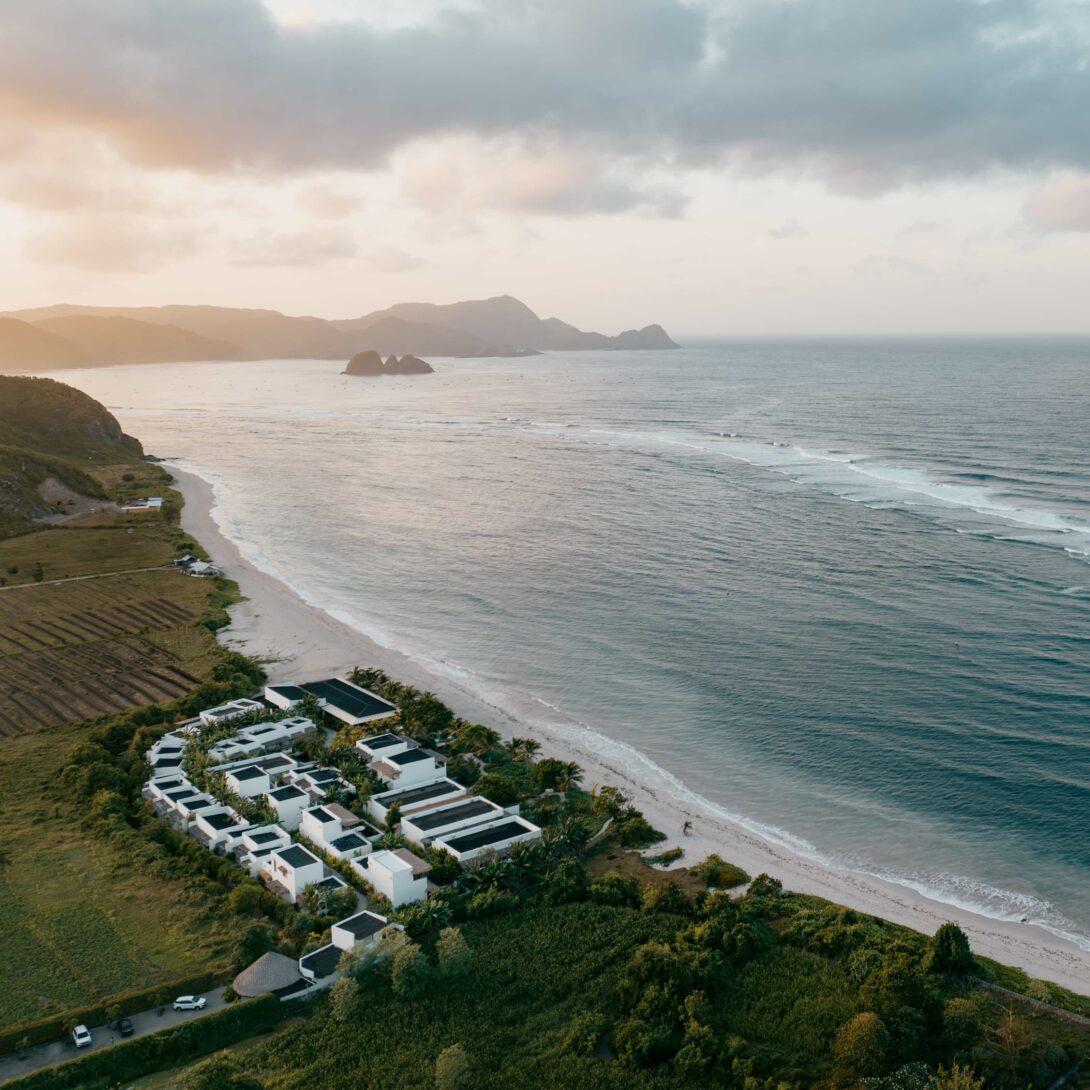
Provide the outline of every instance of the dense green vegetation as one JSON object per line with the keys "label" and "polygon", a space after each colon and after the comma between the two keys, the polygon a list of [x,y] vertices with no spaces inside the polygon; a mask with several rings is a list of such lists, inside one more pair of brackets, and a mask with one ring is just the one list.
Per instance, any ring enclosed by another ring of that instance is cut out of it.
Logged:
{"label": "dense green vegetation", "polygon": [[551,884],[508,902],[504,912],[457,925],[464,949],[451,968],[450,929],[385,958],[359,960],[305,1023],[247,1054],[247,1073],[269,1089],[423,1090],[437,1085],[447,1051],[456,1047],[466,1066],[461,1085],[482,1088],[687,1088],[719,1086],[751,1090],[782,1090],[797,1086],[867,1086],[874,1090],[969,1087],[971,1069],[995,1088],[1045,1087],[1088,1049],[1087,1030],[1050,1019],[1037,1023],[1027,1010],[1002,1008],[967,977],[929,971],[936,942],[822,902],[783,893],[767,879],[738,902],[720,893],[689,899],[663,886],[618,882],[612,891],[573,884],[561,897]]}

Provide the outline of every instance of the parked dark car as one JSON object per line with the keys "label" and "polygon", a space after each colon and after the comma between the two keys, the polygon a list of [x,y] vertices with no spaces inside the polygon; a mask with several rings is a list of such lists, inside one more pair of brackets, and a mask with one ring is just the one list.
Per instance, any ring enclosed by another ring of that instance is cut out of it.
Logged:
{"label": "parked dark car", "polygon": [[117,1030],[122,1037],[129,1037],[133,1035],[134,1031],[134,1025],[130,1018],[126,1017],[121,1017],[116,1024]]}

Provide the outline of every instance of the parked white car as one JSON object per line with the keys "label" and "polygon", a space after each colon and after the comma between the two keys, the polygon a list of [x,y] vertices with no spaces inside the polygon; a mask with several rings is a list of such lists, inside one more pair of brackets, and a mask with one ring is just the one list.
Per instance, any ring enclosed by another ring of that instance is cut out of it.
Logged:
{"label": "parked white car", "polygon": [[90,1032],[86,1025],[76,1025],[72,1033],[72,1038],[73,1042],[77,1048],[89,1046],[92,1042],[92,1037]]}
{"label": "parked white car", "polygon": [[204,1008],[207,1002],[206,998],[198,996],[189,995],[176,998],[173,1004],[174,1011],[199,1010]]}

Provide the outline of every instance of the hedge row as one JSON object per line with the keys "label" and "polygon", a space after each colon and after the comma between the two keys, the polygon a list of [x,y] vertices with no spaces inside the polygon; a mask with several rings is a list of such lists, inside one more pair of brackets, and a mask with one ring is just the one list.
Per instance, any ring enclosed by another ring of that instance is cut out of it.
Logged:
{"label": "hedge row", "polygon": [[94,1005],[65,1011],[30,1022],[25,1022],[0,1029],[0,1055],[15,1051],[27,1040],[31,1046],[48,1042],[65,1036],[70,1026],[80,1024],[92,1027],[108,1022],[107,1011],[116,1006],[121,1015],[131,1015],[158,1006],[160,997],[165,996],[168,1003],[178,995],[203,993],[224,981],[224,971],[212,969],[163,983],[159,985],[106,998]]}
{"label": "hedge row", "polygon": [[273,1028],[283,1015],[283,1005],[272,995],[232,1005],[214,1014],[192,1020],[162,1031],[137,1038],[62,1064],[35,1072],[5,1084],[5,1090],[65,1090],[114,1084],[185,1063]]}

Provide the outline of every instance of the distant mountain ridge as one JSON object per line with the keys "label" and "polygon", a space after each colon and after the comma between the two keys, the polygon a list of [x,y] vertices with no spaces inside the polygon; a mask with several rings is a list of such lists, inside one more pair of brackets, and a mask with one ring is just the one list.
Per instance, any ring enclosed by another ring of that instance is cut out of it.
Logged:
{"label": "distant mountain ridge", "polygon": [[541,319],[521,301],[507,295],[450,304],[402,303],[345,321],[291,316],[270,310],[179,305],[156,307],[95,307],[64,304],[11,312],[0,317],[0,370],[36,370],[116,364],[221,359],[308,358],[345,359],[368,347],[384,354],[476,357],[533,355],[541,351],[673,349],[677,347],[659,324],[611,336],[583,331],[557,318]]}

